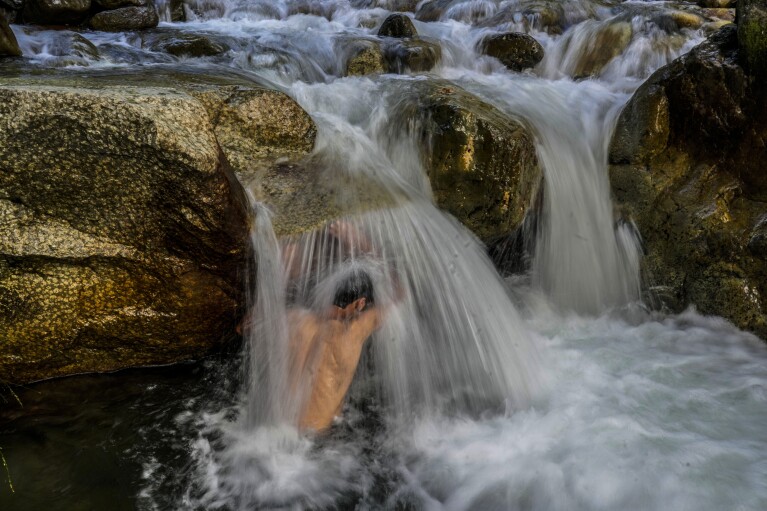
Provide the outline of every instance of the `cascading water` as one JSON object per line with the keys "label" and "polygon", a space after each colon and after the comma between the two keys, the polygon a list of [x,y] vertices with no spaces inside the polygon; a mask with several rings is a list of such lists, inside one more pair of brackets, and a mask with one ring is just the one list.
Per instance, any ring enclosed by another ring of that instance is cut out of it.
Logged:
{"label": "cascading water", "polygon": [[[420,35],[440,44],[443,60],[431,73],[472,93],[532,129],[544,178],[542,207],[527,242],[532,258],[529,278],[514,278],[509,289],[496,273],[477,240],[434,206],[421,160],[418,109],[398,109],[399,91],[431,76],[345,77],[344,46],[351,36],[369,40],[396,0],[288,0],[274,1],[197,0],[186,2],[187,23],[164,23],[156,34],[111,34],[12,27],[26,56],[43,66],[74,67],[189,66],[204,69],[232,67],[257,80],[278,84],[313,116],[319,131],[311,162],[351,215],[343,219],[358,240],[345,248],[325,228],[279,240],[274,234],[268,205],[255,204],[253,293],[244,328],[249,348],[243,362],[249,375],[240,404],[214,402],[168,418],[168,436],[188,447],[183,470],[164,472],[153,451],[135,453],[144,468],[141,509],[244,509],[265,508],[597,510],[634,509],[767,509],[767,439],[762,426],[767,419],[767,354],[757,340],[719,320],[696,315],[624,317],[618,309],[640,298],[638,237],[630,223],[616,216],[610,197],[607,172],[608,145],[617,115],[632,92],[653,72],[703,39],[703,31],[679,27],[666,15],[671,6],[660,2],[576,1],[549,3],[482,0],[440,2],[429,23],[414,21]],[[326,307],[343,272],[362,267],[371,276],[385,320],[365,351],[345,411],[328,437],[309,439],[293,428],[301,394],[288,380],[290,321],[300,310]],[[526,31],[543,44],[547,57],[530,73],[508,73],[497,60],[477,54],[476,45],[486,35],[508,30]],[[164,31],[203,35],[229,48],[216,56],[180,59],[154,50],[151,42]],[[373,207],[346,185],[360,182],[384,204]],[[168,4],[157,6],[169,20]]]}

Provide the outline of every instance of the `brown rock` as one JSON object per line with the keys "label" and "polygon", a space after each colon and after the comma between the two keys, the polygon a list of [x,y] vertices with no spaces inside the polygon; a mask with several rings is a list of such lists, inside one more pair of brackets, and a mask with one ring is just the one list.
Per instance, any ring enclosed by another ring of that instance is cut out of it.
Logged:
{"label": "brown rock", "polygon": [[526,34],[518,33],[504,33],[491,35],[483,38],[479,45],[479,49],[482,53],[496,58],[502,62],[506,67],[514,71],[521,71],[535,66],[543,59],[544,53],[543,47],[532,37]]}
{"label": "brown rock", "polygon": [[19,57],[23,54],[20,49],[15,35],[4,18],[0,16],[0,57],[4,56]]}
{"label": "brown rock", "polygon": [[90,21],[90,26],[96,30],[113,32],[142,30],[156,27],[159,22],[159,17],[153,5],[149,5],[144,7],[125,7],[107,11],[103,11],[93,16]]}
{"label": "brown rock", "polygon": [[767,292],[767,261],[764,199],[767,195],[767,112],[764,92],[747,77],[737,62],[736,28],[729,25],[689,53],[657,71],[636,92],[620,116],[611,148],[610,183],[617,203],[635,220],[643,238],[646,254],[643,263],[645,275],[664,304],[676,312],[693,303],[703,313],[723,316],[742,328],[767,338],[767,311],[764,297]]}
{"label": "brown rock", "polygon": [[382,24],[378,32],[378,37],[407,38],[411,38],[416,36],[417,32],[410,18],[404,14],[396,13],[388,16]]}
{"label": "brown rock", "polygon": [[402,74],[408,72],[425,72],[430,70],[439,63],[442,54],[440,44],[416,38],[398,41],[393,44],[385,45],[383,49],[384,56],[389,72]]}
{"label": "brown rock", "polygon": [[0,215],[3,234],[0,238],[0,334],[4,340],[0,353],[0,379],[18,383],[68,374],[171,362],[196,357],[220,343],[236,323],[241,294],[240,272],[247,252],[247,212],[241,189],[234,179],[219,148],[208,114],[198,101],[179,90],[129,87],[87,88],[63,86],[6,86],[0,88]]}

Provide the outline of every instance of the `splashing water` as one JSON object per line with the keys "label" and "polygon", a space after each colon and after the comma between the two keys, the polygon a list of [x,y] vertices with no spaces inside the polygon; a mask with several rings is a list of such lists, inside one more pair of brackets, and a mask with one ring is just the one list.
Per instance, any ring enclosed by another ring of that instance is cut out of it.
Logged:
{"label": "splashing water", "polygon": [[[138,501],[142,509],[231,509],[276,508],[602,510],[631,509],[767,509],[766,352],[757,340],[719,320],[688,313],[669,318],[644,314],[631,318],[620,311],[640,297],[638,233],[613,212],[607,173],[608,142],[621,107],[646,77],[702,40],[703,32],[662,24],[666,4],[572,1],[541,10],[534,1],[444,1],[435,23],[414,22],[420,35],[440,44],[444,58],[432,73],[469,91],[532,129],[544,178],[542,208],[527,241],[533,259],[529,277],[501,281],[476,238],[433,205],[417,137],[419,118],[397,107],[403,88],[427,76],[342,77],[348,55],[340,51],[348,38],[371,39],[394,1],[259,1],[195,0],[186,3],[187,23],[163,23],[159,30],[204,35],[227,45],[222,54],[197,59],[179,58],[151,50],[150,35],[81,33],[12,26],[26,57],[45,67],[119,67],[160,64],[233,67],[279,85],[311,114],[319,129],[312,161],[349,210],[360,212],[345,221],[375,249],[343,248],[324,228],[287,239],[276,239],[267,205],[254,204],[254,254],[249,315],[243,326],[248,341],[243,363],[248,377],[240,404],[213,404],[204,411],[187,412],[173,418],[170,436],[189,444],[187,469],[163,476],[153,455],[144,456],[144,485]],[[293,427],[302,399],[288,379],[291,310],[325,308],[344,272],[361,267],[370,275],[386,319],[365,350],[346,407],[327,438],[307,438]],[[513,74],[475,49],[482,37],[507,30],[526,31],[543,44],[547,57],[532,71]],[[345,186],[362,182],[388,203],[372,209]],[[157,4],[166,21],[169,5]],[[610,42],[608,54],[594,41]]]}

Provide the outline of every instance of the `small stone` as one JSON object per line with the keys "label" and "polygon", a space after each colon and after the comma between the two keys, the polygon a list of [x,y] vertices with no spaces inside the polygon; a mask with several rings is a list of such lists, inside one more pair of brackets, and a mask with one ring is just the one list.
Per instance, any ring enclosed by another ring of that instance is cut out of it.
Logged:
{"label": "small stone", "polygon": [[514,71],[520,71],[536,66],[543,58],[544,54],[544,50],[541,44],[532,37],[526,34],[518,33],[494,34],[486,37],[479,43],[479,50],[486,55],[497,58],[508,68]]}
{"label": "small stone", "polygon": [[160,18],[152,5],[144,7],[125,7],[109,11],[105,11],[98,13],[91,18],[90,23],[91,27],[97,30],[110,32],[114,32],[140,30],[157,27]]}
{"label": "small stone", "polygon": [[385,19],[378,32],[378,37],[407,38],[411,38],[416,36],[417,32],[410,18],[403,14],[396,13],[390,15]]}

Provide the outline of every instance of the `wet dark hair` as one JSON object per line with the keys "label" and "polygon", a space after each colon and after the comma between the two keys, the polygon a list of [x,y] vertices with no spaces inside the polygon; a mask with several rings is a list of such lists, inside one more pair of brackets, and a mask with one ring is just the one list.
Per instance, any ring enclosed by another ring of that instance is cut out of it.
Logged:
{"label": "wet dark hair", "polygon": [[366,298],[366,306],[374,304],[374,297],[372,280],[366,271],[359,270],[354,270],[339,284],[334,295],[333,304],[343,309],[360,298]]}

